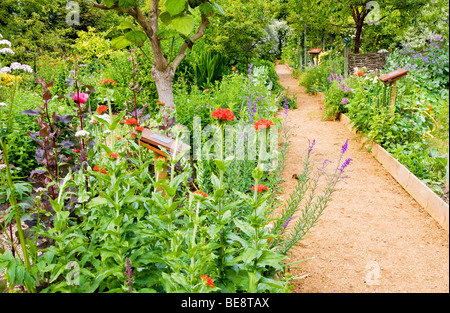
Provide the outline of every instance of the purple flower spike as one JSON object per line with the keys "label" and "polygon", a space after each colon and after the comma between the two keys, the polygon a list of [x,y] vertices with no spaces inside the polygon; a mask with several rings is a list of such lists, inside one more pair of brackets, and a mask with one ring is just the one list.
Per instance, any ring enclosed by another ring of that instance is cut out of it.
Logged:
{"label": "purple flower spike", "polygon": [[341,153],[344,154],[346,153],[348,149],[348,145],[349,139],[347,139],[341,150]]}
{"label": "purple flower spike", "polygon": [[353,162],[353,159],[349,158],[344,161],[346,162],[344,162],[339,170],[342,172],[343,172],[345,168],[349,165],[352,160]]}
{"label": "purple flower spike", "polygon": [[287,219],[283,225],[284,228],[287,228],[288,225],[293,218],[294,217],[291,217]]}
{"label": "purple flower spike", "polygon": [[314,147],[316,143],[316,139],[315,141],[314,139],[311,145],[308,150],[308,152],[312,152]]}

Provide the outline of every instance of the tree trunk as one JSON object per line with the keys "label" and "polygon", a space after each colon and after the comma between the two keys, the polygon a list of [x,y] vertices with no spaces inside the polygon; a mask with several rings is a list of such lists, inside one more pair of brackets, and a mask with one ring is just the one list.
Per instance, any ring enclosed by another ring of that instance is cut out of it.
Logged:
{"label": "tree trunk", "polygon": [[355,43],[354,52],[355,54],[359,54],[361,45],[361,40],[363,25],[363,23],[357,23],[356,26]]}
{"label": "tree trunk", "polygon": [[164,103],[167,110],[172,111],[175,107],[174,103],[173,90],[173,85],[174,71],[171,66],[168,66],[165,71],[160,71],[153,65],[151,72],[152,77],[155,82],[159,98],[159,101]]}

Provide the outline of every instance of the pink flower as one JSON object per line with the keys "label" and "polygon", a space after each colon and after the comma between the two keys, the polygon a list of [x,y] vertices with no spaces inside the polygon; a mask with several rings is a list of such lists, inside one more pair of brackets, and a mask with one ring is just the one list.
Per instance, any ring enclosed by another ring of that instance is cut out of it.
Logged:
{"label": "pink flower", "polygon": [[78,103],[86,103],[89,97],[89,95],[85,93],[75,93],[73,100]]}
{"label": "pink flower", "polygon": [[75,153],[79,153],[81,151],[74,149],[71,150]]}

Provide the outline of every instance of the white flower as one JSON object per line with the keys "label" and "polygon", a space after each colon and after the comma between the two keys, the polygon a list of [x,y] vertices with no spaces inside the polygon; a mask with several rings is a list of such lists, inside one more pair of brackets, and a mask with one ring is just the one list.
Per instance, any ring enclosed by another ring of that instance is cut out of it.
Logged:
{"label": "white flower", "polygon": [[98,117],[108,122],[109,123],[111,123],[110,115],[108,114],[102,114],[104,115],[99,115]]}
{"label": "white flower", "polygon": [[12,70],[21,70],[22,68],[22,64],[21,64],[17,62],[14,62],[10,64],[11,71]]}
{"label": "white flower", "polygon": [[4,67],[0,69],[0,73],[6,73],[11,72],[11,69],[8,67]]}
{"label": "white flower", "polygon": [[10,47],[11,47],[11,42],[5,39],[1,40],[0,41],[0,45],[6,45]]}
{"label": "white flower", "polygon": [[2,48],[4,49],[0,49],[0,53],[4,54],[8,54],[13,55],[15,54],[14,51],[9,48]]}
{"label": "white flower", "polygon": [[0,33],[0,39],[4,38],[3,37]]}
{"label": "white flower", "polygon": [[89,135],[89,132],[88,132],[84,130],[79,130],[81,131],[77,131],[75,134],[76,137],[85,137]]}
{"label": "white flower", "polygon": [[272,223],[268,223],[270,224],[267,224],[264,228],[266,231],[271,232],[274,226],[274,224]]}
{"label": "white flower", "polygon": [[0,170],[1,170],[7,167],[5,164],[0,164]]}
{"label": "white flower", "polygon": [[22,70],[26,71],[27,72],[32,73],[33,71],[31,67],[31,66],[23,64],[22,65]]}
{"label": "white flower", "polygon": [[42,193],[46,191],[46,189],[41,187],[37,188],[35,191],[38,193]]}
{"label": "white flower", "polygon": [[104,133],[106,135],[111,133],[111,130],[105,130]]}
{"label": "white flower", "polygon": [[376,75],[373,80],[373,82],[375,85],[378,81],[378,77]]}
{"label": "white flower", "polygon": [[6,103],[0,102],[0,107],[5,107],[8,105]]}

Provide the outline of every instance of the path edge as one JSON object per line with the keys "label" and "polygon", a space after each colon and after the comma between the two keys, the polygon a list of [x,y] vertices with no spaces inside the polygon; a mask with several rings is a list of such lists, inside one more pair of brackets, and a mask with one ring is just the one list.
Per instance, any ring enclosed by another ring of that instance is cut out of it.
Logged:
{"label": "path edge", "polygon": [[363,144],[367,143],[366,148],[371,147],[372,154],[375,158],[392,176],[432,217],[449,233],[449,205],[440,198],[440,197],[421,181],[403,165],[381,146],[376,143],[372,142],[361,134],[354,126],[351,120],[345,114],[340,113],[339,119],[341,123],[345,125],[348,130],[354,134],[361,136],[361,143]]}

